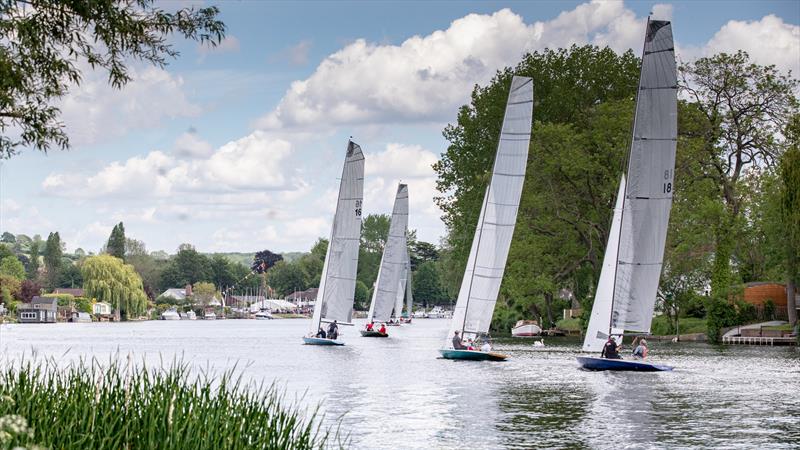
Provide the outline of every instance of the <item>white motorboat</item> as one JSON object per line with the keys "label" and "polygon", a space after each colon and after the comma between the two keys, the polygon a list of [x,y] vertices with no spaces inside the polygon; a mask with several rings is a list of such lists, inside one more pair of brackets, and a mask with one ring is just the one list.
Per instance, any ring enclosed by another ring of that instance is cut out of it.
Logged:
{"label": "white motorboat", "polygon": [[163,320],[181,320],[181,318],[177,311],[174,309],[170,309],[163,312],[162,311],[161,318]]}
{"label": "white motorboat", "polygon": [[255,319],[258,320],[269,320],[274,319],[274,318],[270,311],[268,310],[262,310],[255,314]]}
{"label": "white motorboat", "polygon": [[216,314],[212,311],[207,311],[206,313],[205,311],[204,318],[206,320],[214,320],[217,318]]}
{"label": "white motorboat", "polygon": [[511,333],[513,337],[530,337],[537,336],[541,334],[542,330],[536,321],[526,320],[520,320],[511,328]]}

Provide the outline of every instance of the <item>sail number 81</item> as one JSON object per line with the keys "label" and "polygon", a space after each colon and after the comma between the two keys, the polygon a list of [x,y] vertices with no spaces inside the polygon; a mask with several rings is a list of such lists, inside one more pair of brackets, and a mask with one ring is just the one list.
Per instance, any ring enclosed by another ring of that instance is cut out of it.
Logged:
{"label": "sail number 81", "polygon": [[356,200],[355,207],[355,216],[357,217],[361,217],[362,213],[362,200]]}

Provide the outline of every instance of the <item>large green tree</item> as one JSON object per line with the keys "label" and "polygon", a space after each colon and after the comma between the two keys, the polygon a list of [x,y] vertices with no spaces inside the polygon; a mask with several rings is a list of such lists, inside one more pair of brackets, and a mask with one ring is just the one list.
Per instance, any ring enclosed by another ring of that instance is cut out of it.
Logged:
{"label": "large green tree", "polygon": [[791,324],[796,326],[797,318],[794,290],[800,280],[800,115],[795,114],[786,130],[786,134],[789,146],[782,158],[780,169],[781,187],[780,191],[781,221],[786,238],[785,252],[787,264],[787,301],[788,317]]}
{"label": "large green tree", "polygon": [[126,240],[124,226],[122,222],[114,226],[112,230],[106,245],[106,252],[111,255],[124,260],[126,251]]}
{"label": "large green tree", "polygon": [[46,242],[43,255],[46,273],[46,283],[49,290],[58,287],[60,277],[62,268],[62,257],[63,253],[61,240],[58,232],[50,233]]}
{"label": "large green tree", "polygon": [[[19,0],[0,0],[0,156],[7,157],[17,153],[23,148],[32,146],[46,152],[51,146],[67,149],[70,144],[56,102],[67,94],[70,88],[81,83],[83,65],[106,71],[111,86],[121,89],[131,78],[126,65],[136,59],[159,67],[165,66],[168,60],[178,56],[172,35],[179,34],[184,38],[214,45],[224,37],[225,27],[217,18],[219,12],[216,6],[201,8],[190,7],[168,12],[156,6],[154,0]],[[9,129],[20,129],[18,136],[9,134]]]}
{"label": "large green tree", "polygon": [[145,312],[147,305],[147,297],[144,291],[141,279],[132,266],[124,263],[121,259],[104,254],[86,258],[81,267],[84,280],[85,296],[111,304],[117,315],[118,319],[127,319],[139,317]]}
{"label": "large green tree", "polygon": [[201,281],[210,281],[212,278],[211,268],[208,258],[204,255],[196,251],[192,245],[188,244],[181,244],[176,255],[171,258],[161,275],[162,277],[162,286],[169,287],[181,287]]}

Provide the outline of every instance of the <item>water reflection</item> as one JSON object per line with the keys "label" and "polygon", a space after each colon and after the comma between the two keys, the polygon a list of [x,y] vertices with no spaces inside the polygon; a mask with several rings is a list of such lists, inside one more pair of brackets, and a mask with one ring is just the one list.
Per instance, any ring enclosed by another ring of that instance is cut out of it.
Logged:
{"label": "water reflection", "polygon": [[344,329],[345,347],[303,346],[300,338],[307,330],[307,320],[249,321],[215,321],[102,324],[3,325],[0,331],[0,348],[4,358],[14,359],[34,349],[43,357],[54,357],[60,365],[83,358],[132,360],[154,366],[181,358],[199,372],[221,372],[236,364],[245,380],[283,385],[289,399],[298,398],[306,408],[321,405],[327,425],[341,425],[353,448],[417,449],[574,448],[683,448],[706,446],[728,448],[796,448],[800,438],[800,351],[795,348],[712,347],[707,345],[654,343],[651,350],[658,361],[677,366],[673,373],[600,373],[580,371],[575,360],[581,345],[576,339],[546,339],[546,348],[533,347],[531,340],[498,340],[496,348],[512,357],[507,363],[479,363],[438,359],[437,350],[444,340],[448,325],[446,320],[420,320],[411,325],[392,329],[390,339],[362,339],[353,328]]}

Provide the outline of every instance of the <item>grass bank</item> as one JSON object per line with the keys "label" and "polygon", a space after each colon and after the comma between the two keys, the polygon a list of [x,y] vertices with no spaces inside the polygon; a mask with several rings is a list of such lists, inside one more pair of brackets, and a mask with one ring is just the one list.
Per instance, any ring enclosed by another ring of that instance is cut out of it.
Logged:
{"label": "grass bank", "polygon": [[[707,333],[706,319],[702,318],[686,317],[679,318],[679,334]],[[673,335],[675,334],[675,329],[664,314],[653,318],[651,328],[651,333],[656,336]]]}
{"label": "grass bank", "polygon": [[213,380],[205,376],[190,376],[186,365],[177,364],[168,369],[150,370],[141,367],[82,363],[59,369],[52,363],[23,362],[0,371],[0,448],[12,448],[22,446],[30,449],[40,447],[55,449],[302,449],[323,448],[332,437],[319,427],[316,413],[305,416],[304,411],[293,405],[288,405],[274,387],[256,388],[242,384],[241,379],[228,372]]}

